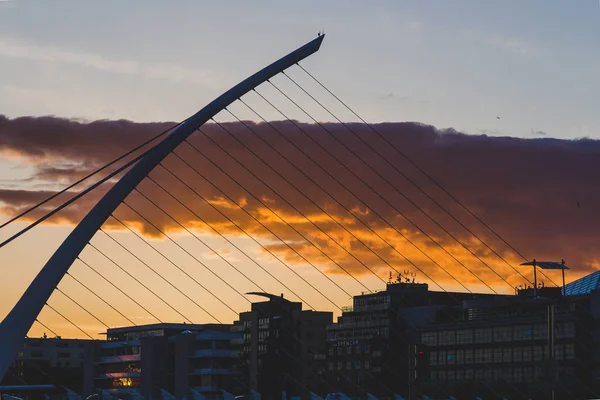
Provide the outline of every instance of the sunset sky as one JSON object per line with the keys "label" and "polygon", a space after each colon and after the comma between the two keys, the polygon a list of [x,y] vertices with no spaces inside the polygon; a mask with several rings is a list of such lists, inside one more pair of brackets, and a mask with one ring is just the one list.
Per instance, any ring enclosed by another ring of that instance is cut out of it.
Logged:
{"label": "sunset sky", "polygon": [[[304,66],[480,217],[528,258],[566,260],[571,267],[568,281],[599,268],[600,191],[596,185],[600,162],[599,79],[600,9],[597,1],[444,1],[304,2],[294,6],[277,2],[234,2],[212,5],[189,1],[98,2],[13,0],[0,2],[0,211],[5,220],[186,117],[247,76],[316,36],[320,29],[328,34],[320,51],[304,62]],[[276,122],[270,127],[238,101],[230,108],[250,129],[225,112],[216,117],[228,131],[212,123],[190,140],[206,157],[185,143],[176,151],[189,165],[173,155],[164,162],[190,189],[159,166],[150,176],[174,197],[146,179],[138,188],[178,221],[174,221],[136,192],[126,202],[150,220],[146,222],[124,205],[114,214],[141,236],[137,237],[111,218],[91,242],[178,309],[178,314],[122,273],[91,246],[80,255],[164,321],[180,322],[185,317],[194,322],[231,321],[250,304],[238,293],[265,290],[339,313],[338,307],[351,304],[351,294],[382,289],[390,271],[410,269],[433,289],[509,293],[531,273],[516,266],[523,260],[408,163],[294,66],[288,73],[345,122],[352,122],[349,130],[309,99],[282,75],[272,80],[319,121],[328,122],[322,129],[268,85],[257,90],[299,123]],[[4,269],[0,278],[0,315],[5,315],[65,236],[107,189],[102,188],[1,250]],[[77,261],[69,271],[137,323],[157,321]],[[126,321],[66,275],[60,287],[110,326],[125,325]],[[49,302],[94,337],[106,328],[57,292]],[[47,308],[39,319],[62,336],[83,335]],[[270,122],[285,119],[254,93],[243,99]],[[112,237],[187,294],[179,293],[113,241]],[[435,204],[438,202],[492,248],[492,252]],[[0,238],[6,238],[30,222],[25,220],[0,230]],[[151,247],[163,253],[216,296],[206,292]],[[403,173],[432,197],[426,197],[405,179]],[[48,331],[36,324],[32,336]],[[235,176],[243,188],[226,175]]]}

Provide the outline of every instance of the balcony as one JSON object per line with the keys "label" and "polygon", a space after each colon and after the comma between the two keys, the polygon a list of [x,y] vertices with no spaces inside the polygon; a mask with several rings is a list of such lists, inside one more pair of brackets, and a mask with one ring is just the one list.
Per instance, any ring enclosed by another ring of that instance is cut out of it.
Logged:
{"label": "balcony", "polygon": [[97,375],[94,379],[98,380],[101,379],[105,379],[126,378],[137,378],[141,377],[141,372],[110,372],[108,373],[101,373]]}
{"label": "balcony", "polygon": [[113,363],[130,362],[140,361],[141,359],[141,355],[139,354],[134,354],[130,355],[108,356],[100,357],[96,363],[99,364]]}
{"label": "balcony", "polygon": [[203,350],[197,350],[189,357],[192,358],[217,357],[229,357],[236,358],[240,356],[240,351],[231,349],[205,349]]}

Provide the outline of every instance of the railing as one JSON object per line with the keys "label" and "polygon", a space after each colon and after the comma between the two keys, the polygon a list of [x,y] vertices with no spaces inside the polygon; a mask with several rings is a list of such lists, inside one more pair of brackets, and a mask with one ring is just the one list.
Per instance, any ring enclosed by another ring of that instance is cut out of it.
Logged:
{"label": "railing", "polygon": [[141,377],[141,372],[111,372],[107,373],[103,373],[99,374],[94,378],[97,379],[103,379],[124,378],[137,378]]}

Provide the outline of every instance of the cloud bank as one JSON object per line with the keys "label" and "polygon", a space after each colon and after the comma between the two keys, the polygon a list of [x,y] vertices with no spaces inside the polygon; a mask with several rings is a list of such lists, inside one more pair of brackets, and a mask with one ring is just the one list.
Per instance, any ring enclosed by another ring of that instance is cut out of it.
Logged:
{"label": "cloud bank", "polygon": [[[503,291],[510,285],[524,283],[515,269],[522,259],[369,129],[359,124],[346,125],[378,151],[377,155],[342,124],[326,123],[326,130],[317,125],[286,122],[259,123],[225,123],[225,130],[212,123],[190,138],[191,145],[185,143],[146,179],[125,202],[145,217],[149,223],[123,204],[115,215],[148,236],[161,237],[159,230],[172,234],[182,232],[181,224],[199,233],[238,235],[250,234],[292,265],[306,263],[295,251],[330,274],[369,274],[368,268],[385,277],[392,270],[418,269],[440,283],[480,284],[479,278]],[[592,140],[523,139],[468,135],[414,123],[388,123],[374,125],[378,131],[529,259],[565,259],[572,269],[571,277],[579,276],[599,267],[600,188],[594,182],[600,168],[600,142]],[[8,119],[0,115],[0,152],[6,157],[25,160],[34,170],[28,179],[44,189],[0,190],[0,211],[8,217],[51,195],[58,182],[64,186],[174,124],[168,122],[144,124],[127,121],[98,121],[86,123],[50,117]],[[52,223],[76,224],[107,189],[103,188],[60,213]],[[510,267],[406,180],[397,170],[402,172],[510,263]],[[107,224],[114,229],[123,229],[112,218]],[[33,218],[54,207],[54,203],[29,218]],[[474,257],[463,245],[487,264]]]}

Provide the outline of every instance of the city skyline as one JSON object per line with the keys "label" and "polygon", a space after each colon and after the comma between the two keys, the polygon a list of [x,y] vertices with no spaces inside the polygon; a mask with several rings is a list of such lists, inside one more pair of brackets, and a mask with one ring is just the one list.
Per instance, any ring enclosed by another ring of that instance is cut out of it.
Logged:
{"label": "city skyline", "polygon": [[[572,268],[568,281],[597,269],[596,236],[598,194],[592,186],[598,150],[599,124],[593,74],[600,60],[593,50],[592,11],[571,8],[556,2],[523,6],[518,18],[509,18],[507,5],[425,6],[409,1],[399,6],[387,2],[364,13],[357,4],[334,21],[338,9],[328,4],[311,24],[328,35],[323,52],[303,64],[480,216],[530,258],[564,258]],[[242,205],[242,209],[172,157],[165,164],[202,190],[206,204],[180,186],[171,192],[186,200],[249,256],[239,253],[148,181],[139,188],[164,204],[220,255],[216,255],[138,196],[130,200],[194,255],[184,253],[129,211],[117,213],[130,226],[141,229],[144,237],[222,296],[219,300],[202,291],[198,298],[221,319],[228,322],[229,306],[240,312],[248,305],[227,283],[245,292],[258,289],[244,274],[268,291],[296,298],[252,264],[257,261],[317,309],[329,310],[348,302],[348,295],[379,288],[393,269],[416,271],[422,281],[436,280],[443,290],[497,291],[507,293],[524,281],[517,270],[520,258],[464,213],[469,225],[511,264],[491,253],[403,180],[393,164],[403,171],[409,166],[381,141],[371,142],[392,164],[352,139],[342,123],[327,123],[330,129],[373,166],[374,172],[330,138],[270,87],[258,89],[322,142],[326,150],[317,148],[290,124],[275,124],[317,160],[318,166],[287,144],[255,114],[238,103],[217,118],[272,164],[266,167],[211,124],[205,128],[235,155],[230,158],[197,133],[193,143],[217,156],[225,168],[240,176],[254,195],[247,194],[188,147],[180,150]],[[245,76],[305,39],[308,27],[291,25],[284,35],[272,35],[292,18],[310,14],[310,8],[280,8],[276,19],[259,18],[267,2],[251,10],[240,4],[235,12],[213,7],[207,10],[213,21],[196,29],[201,39],[191,52],[172,36],[191,37],[195,6],[186,2],[187,12],[174,14],[172,8],[154,3],[143,9],[131,5],[109,11],[67,2],[51,10],[43,2],[28,8],[19,0],[0,3],[0,72],[12,80],[0,86],[0,113],[0,166],[4,220],[172,124],[155,122],[181,120]],[[16,270],[3,284],[2,316],[6,313],[63,238],[98,198],[99,192],[3,250],[5,263]],[[160,270],[178,275],[164,259],[133,235],[112,231],[121,227],[112,220],[107,230]],[[218,16],[230,16],[234,26],[254,23],[241,20],[245,11],[257,18],[265,30],[245,37],[221,30]],[[236,117],[248,122],[291,161],[333,194],[324,193],[281,157],[258,143]],[[121,251],[100,231],[95,243],[148,279],[143,265]],[[148,281],[185,313],[210,322],[194,305],[155,280]],[[402,197],[405,193],[421,205],[489,265],[484,265]],[[266,224],[315,263],[314,268],[272,237],[251,216]],[[248,102],[270,122],[285,119],[253,94]],[[160,38],[149,22],[160,18],[179,20],[179,27]],[[464,212],[422,177],[417,181],[455,214]],[[323,297],[266,253],[268,249],[327,295]],[[209,209],[214,205],[253,235],[249,239]],[[305,98],[302,104],[317,121],[335,120]],[[312,91],[320,89],[295,66],[288,75]],[[88,247],[81,258],[106,268],[111,263]],[[71,308],[80,326],[93,332],[101,325]],[[329,98],[325,104],[346,122],[357,119]],[[94,274],[78,264],[72,274],[101,287]],[[301,93],[280,76],[272,81],[296,99]],[[189,293],[198,293],[197,285],[173,274],[176,284]],[[271,189],[242,171],[237,160],[265,178]],[[107,23],[94,25],[95,32],[80,29],[100,12]],[[289,231],[268,207],[296,226],[305,238]],[[68,276],[62,281],[67,293],[84,294]],[[401,216],[400,209],[426,231],[443,249]],[[181,318],[149,298],[152,307],[170,318]],[[50,21],[64,22],[47,36],[39,34]],[[363,126],[351,125],[367,143],[374,138]],[[331,170],[357,197],[322,173]],[[25,225],[21,221],[2,231],[2,239]],[[69,301],[56,292],[52,299],[68,309]],[[275,170],[297,184],[298,190],[274,175]],[[473,13],[458,25],[455,12]],[[358,280],[343,274],[335,262],[358,276]],[[362,21],[354,34],[344,23]],[[129,305],[127,310],[142,319],[149,317]],[[575,28],[579,35],[561,30],[563,23]],[[169,175],[161,170],[152,175],[159,181]],[[133,294],[144,298],[143,289],[130,287]],[[225,259],[244,271],[239,277]],[[400,232],[418,246],[418,250],[400,237]],[[57,316],[44,315],[64,329]],[[311,241],[336,261],[327,260]],[[326,153],[336,154],[348,170]],[[219,46],[205,39],[217,35]],[[227,282],[216,276],[227,270]],[[210,274],[198,261],[215,270]],[[307,222],[296,207],[314,222]],[[73,327],[65,330],[81,337]],[[364,184],[370,183],[381,198]]]}

